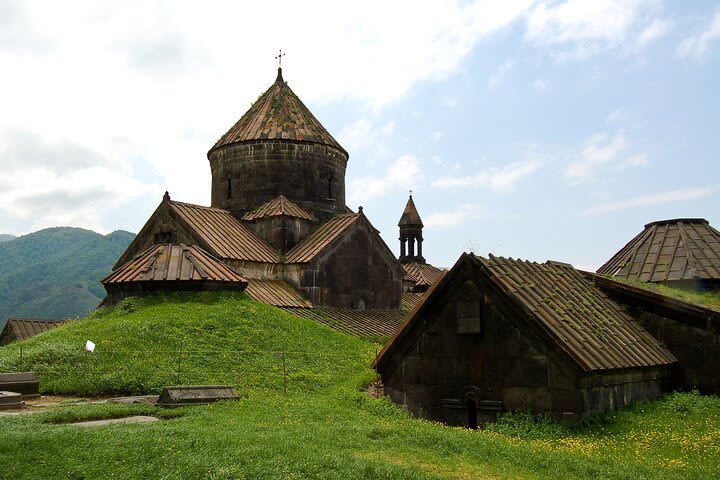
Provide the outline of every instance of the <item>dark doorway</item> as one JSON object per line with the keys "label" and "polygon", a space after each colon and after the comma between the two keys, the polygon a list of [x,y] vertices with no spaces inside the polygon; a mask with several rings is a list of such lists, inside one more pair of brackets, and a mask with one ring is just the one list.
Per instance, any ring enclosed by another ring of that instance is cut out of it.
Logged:
{"label": "dark doorway", "polygon": [[468,419],[467,422],[467,427],[477,431],[478,425],[477,406],[475,400],[471,398],[469,398],[466,403]]}

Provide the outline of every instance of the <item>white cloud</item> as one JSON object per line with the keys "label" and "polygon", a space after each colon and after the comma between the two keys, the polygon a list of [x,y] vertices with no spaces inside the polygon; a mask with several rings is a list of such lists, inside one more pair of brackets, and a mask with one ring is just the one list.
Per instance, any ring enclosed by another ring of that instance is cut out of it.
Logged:
{"label": "white cloud", "polygon": [[513,189],[516,183],[535,172],[540,167],[540,162],[535,160],[521,162],[516,162],[500,167],[492,167],[482,172],[465,174],[457,177],[442,177],[432,182],[432,187],[443,188],[465,188],[469,187],[488,188],[493,191],[509,191]]}
{"label": "white cloud", "polygon": [[[492,3],[441,2],[424,4],[420,9],[415,2],[370,0],[349,12],[346,4],[327,0],[283,3],[278,16],[278,5],[265,3],[219,2],[206,9],[191,1],[174,1],[171,8],[164,2],[100,2],[77,0],[71,8],[60,2],[17,2],[0,0],[0,63],[3,67],[1,96],[0,137],[22,130],[52,144],[65,142],[76,148],[74,156],[56,158],[59,167],[49,177],[60,183],[79,180],[61,171],[85,170],[83,152],[95,152],[94,162],[107,161],[107,175],[84,179],[96,197],[81,206],[98,219],[110,203],[126,197],[108,196],[104,181],[114,177],[128,192],[139,191],[148,183],[146,172],[123,168],[123,163],[143,164],[157,179],[158,199],[167,185],[174,198],[206,204],[209,199],[209,170],[206,153],[219,136],[238,119],[275,78],[277,48],[287,49],[283,62],[284,78],[312,111],[318,103],[342,100],[366,105],[371,118],[357,120],[356,131],[389,136],[396,130],[393,122],[377,124],[371,113],[402,98],[418,82],[443,78],[456,72],[477,41],[521,19],[533,0]],[[349,142],[384,156],[382,143],[365,147],[358,135]],[[3,191],[3,202],[20,201],[20,197]],[[23,163],[20,177],[38,174]],[[123,151],[117,152],[118,141],[128,143]],[[20,212],[14,204],[2,208]]]}
{"label": "white cloud", "polygon": [[673,25],[671,21],[660,19],[655,19],[652,23],[642,30],[637,39],[636,44],[640,47],[644,47],[665,35],[672,29]]}
{"label": "white cloud", "polygon": [[457,105],[457,101],[455,98],[448,96],[449,97],[445,97],[442,101],[442,105],[448,108],[453,108]]}
{"label": "white cloud", "polygon": [[608,202],[591,207],[581,212],[581,216],[588,216],[597,215],[630,208],[655,205],[673,202],[692,200],[708,196],[714,193],[713,189],[709,187],[696,187],[688,189],[679,190],[658,194],[643,195],[634,197],[624,200]]}
{"label": "white cloud", "polygon": [[349,182],[348,204],[353,207],[385,195],[396,189],[406,190],[418,184],[424,180],[418,159],[412,155],[406,154],[396,159],[385,171],[381,176],[373,176],[353,177]]}
{"label": "white cloud", "polygon": [[488,87],[492,89],[496,88],[503,80],[505,77],[514,66],[514,60],[508,59],[496,68],[490,75],[488,79]]}
{"label": "white cloud", "polygon": [[423,221],[425,228],[431,229],[456,226],[468,221],[486,217],[489,216],[480,205],[469,203],[460,205],[456,208],[450,211],[444,212],[435,212],[425,217]]}
{"label": "white cloud", "polygon": [[530,85],[532,88],[538,91],[545,91],[547,88],[547,84],[543,79],[539,78],[533,81]]}
{"label": "white cloud", "polygon": [[579,160],[570,164],[563,172],[564,178],[572,184],[578,183],[590,178],[601,168],[619,171],[632,167],[646,166],[649,162],[646,153],[637,153],[629,155],[627,153],[631,146],[623,132],[619,132],[613,135],[602,133],[596,134],[588,140],[579,154]]}
{"label": "white cloud", "polygon": [[713,17],[705,30],[695,35],[686,38],[678,47],[678,53],[683,56],[699,58],[703,57],[708,51],[711,43],[720,39],[720,7],[715,12]]}
{"label": "white cloud", "polygon": [[[639,26],[639,19],[654,2],[653,0],[569,0],[569,1],[551,4],[546,2],[536,6],[528,17],[526,39],[539,46],[551,47],[555,49],[558,61],[583,58],[596,54],[605,49],[621,45]],[[660,25],[655,25],[654,30],[648,30],[655,22],[644,28],[647,37],[660,35]]]}

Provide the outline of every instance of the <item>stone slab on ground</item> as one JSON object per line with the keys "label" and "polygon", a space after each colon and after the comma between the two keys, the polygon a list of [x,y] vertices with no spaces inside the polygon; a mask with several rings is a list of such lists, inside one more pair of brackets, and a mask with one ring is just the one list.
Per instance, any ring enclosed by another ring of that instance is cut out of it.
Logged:
{"label": "stone slab on ground", "polygon": [[153,405],[157,403],[159,399],[159,395],[142,395],[138,396],[117,397],[109,399],[108,402],[112,403],[127,404],[144,404]]}
{"label": "stone slab on ground", "polygon": [[24,403],[23,399],[22,394],[16,392],[4,391],[0,391],[0,410],[13,410],[20,409],[24,408]]}
{"label": "stone slab on ground", "polygon": [[196,385],[194,386],[169,386],[164,389],[159,398],[157,405],[165,407],[177,407],[192,404],[206,404],[219,401],[230,400],[238,400],[238,395],[234,387],[230,385]]}
{"label": "stone slab on ground", "polygon": [[39,397],[39,381],[36,374],[33,372],[12,372],[10,373],[0,373],[0,390],[14,392],[22,394],[25,400]]}
{"label": "stone slab on ground", "polygon": [[94,427],[111,425],[116,424],[126,424],[149,423],[159,422],[158,417],[146,416],[131,416],[127,417],[110,419],[90,421],[81,422],[66,424],[64,425],[72,425],[86,427]]}

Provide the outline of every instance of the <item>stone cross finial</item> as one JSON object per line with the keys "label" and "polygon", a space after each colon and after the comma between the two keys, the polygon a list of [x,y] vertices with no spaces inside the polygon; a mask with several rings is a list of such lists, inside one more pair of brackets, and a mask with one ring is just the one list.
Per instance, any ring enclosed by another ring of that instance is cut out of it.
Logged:
{"label": "stone cross finial", "polygon": [[279,63],[278,65],[280,69],[281,67],[282,56],[285,56],[284,52],[283,54],[282,51],[280,48],[279,53],[275,58],[276,60],[277,58]]}

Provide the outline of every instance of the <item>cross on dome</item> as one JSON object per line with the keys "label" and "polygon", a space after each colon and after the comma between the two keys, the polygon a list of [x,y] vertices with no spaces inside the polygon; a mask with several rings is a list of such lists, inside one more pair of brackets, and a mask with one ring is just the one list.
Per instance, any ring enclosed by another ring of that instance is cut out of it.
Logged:
{"label": "cross on dome", "polygon": [[280,48],[279,53],[275,58],[276,59],[278,59],[278,65],[280,69],[281,67],[281,65],[282,57],[285,56],[284,52],[283,54],[281,49]]}

